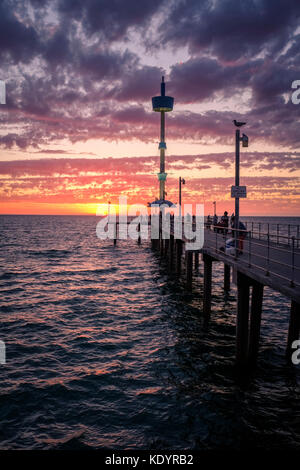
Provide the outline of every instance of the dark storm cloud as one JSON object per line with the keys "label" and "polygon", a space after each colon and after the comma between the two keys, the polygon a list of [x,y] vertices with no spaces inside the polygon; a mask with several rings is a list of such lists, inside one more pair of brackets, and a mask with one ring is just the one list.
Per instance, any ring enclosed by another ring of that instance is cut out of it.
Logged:
{"label": "dark storm cloud", "polygon": [[32,26],[28,26],[20,21],[16,15],[14,14],[13,3],[8,1],[2,1],[0,4],[0,58],[2,61],[25,62],[29,60],[41,51],[37,32]]}
{"label": "dark storm cloud", "polygon": [[237,1],[233,0],[218,0],[214,1],[206,0],[184,0],[174,2],[174,7],[160,28],[160,40],[172,43],[177,46],[188,45],[192,55],[207,51],[217,56],[224,61],[230,61],[254,56],[264,50],[273,54],[285,44],[299,23],[300,5],[299,0],[262,0],[258,1],[252,0]]}
{"label": "dark storm cloud", "polygon": [[[145,142],[158,139],[158,115],[145,111],[144,103],[150,104],[151,97],[159,93],[159,83],[163,68],[143,64],[142,57],[126,49],[129,31],[133,29],[141,31],[140,42],[149,44],[153,30],[158,27],[160,38],[164,45],[189,46],[192,56],[184,63],[172,65],[166,91],[175,97],[174,113],[167,118],[167,138],[191,141],[231,143],[233,134],[232,118],[245,119],[251,140],[262,139],[276,144],[297,146],[300,142],[299,127],[300,106],[294,106],[286,96],[291,93],[291,82],[300,78],[300,35],[294,34],[299,17],[300,3],[290,0],[232,2],[234,0],[205,1],[155,1],[61,0],[54,2],[5,0],[0,6],[0,46],[8,67],[2,69],[0,78],[7,76],[7,106],[0,117],[2,129],[1,145],[7,148],[27,148],[31,145],[38,148],[67,138],[73,143],[90,139],[119,140],[139,139]],[[237,102],[234,111],[176,112],[176,103],[196,103],[233,96]],[[238,95],[247,89],[250,95],[247,114],[239,112]],[[33,9],[31,15],[26,5],[30,3]],[[122,40],[122,48],[118,46],[117,40]],[[154,37],[150,47],[158,40]],[[12,66],[17,63],[19,72]]]}
{"label": "dark storm cloud", "polygon": [[95,34],[99,35],[103,38],[114,41],[122,39],[126,33],[129,27],[143,27],[155,12],[161,3],[161,0],[129,0],[131,1],[117,0],[112,1],[110,0],[59,0],[58,5],[58,11],[65,15],[82,23],[85,30],[88,34]]}
{"label": "dark storm cloud", "polygon": [[206,57],[193,58],[184,63],[175,65],[171,67],[170,82],[170,92],[179,97],[177,101],[188,102],[200,101],[211,97],[217,92],[222,92],[222,94],[227,95],[231,92],[248,86],[253,76],[262,65],[262,61],[258,60],[242,64],[236,64],[225,66],[218,60]]}
{"label": "dark storm cloud", "polygon": [[83,75],[88,75],[91,79],[95,79],[99,80],[104,79],[109,79],[115,80],[126,74],[126,71],[135,68],[138,61],[136,56],[128,51],[123,52],[103,51],[96,52],[90,51],[86,52],[82,51],[79,60],[79,72]]}
{"label": "dark storm cloud", "polygon": [[137,68],[133,68],[129,73],[125,73],[122,79],[122,87],[115,87],[108,95],[108,97],[112,97],[120,101],[145,101],[145,99],[149,100],[149,98],[160,93],[159,86],[163,72],[162,68],[147,66]]}

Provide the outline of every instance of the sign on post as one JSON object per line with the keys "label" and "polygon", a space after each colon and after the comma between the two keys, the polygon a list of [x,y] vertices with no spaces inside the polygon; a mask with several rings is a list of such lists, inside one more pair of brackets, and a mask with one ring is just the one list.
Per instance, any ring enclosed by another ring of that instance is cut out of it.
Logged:
{"label": "sign on post", "polygon": [[231,197],[234,198],[245,198],[247,197],[246,192],[246,186],[231,186]]}

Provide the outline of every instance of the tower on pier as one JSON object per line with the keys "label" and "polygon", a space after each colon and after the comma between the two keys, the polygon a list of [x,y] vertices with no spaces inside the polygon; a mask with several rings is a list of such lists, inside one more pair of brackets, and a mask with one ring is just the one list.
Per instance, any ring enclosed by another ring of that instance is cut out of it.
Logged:
{"label": "tower on pier", "polygon": [[152,98],[152,103],[153,111],[161,113],[161,128],[159,148],[160,152],[160,172],[158,173],[159,187],[159,200],[165,200],[165,185],[167,174],[165,171],[165,152],[166,148],[165,135],[165,113],[173,110],[174,98],[165,95],[165,86],[164,77],[163,75],[161,85],[161,95]]}

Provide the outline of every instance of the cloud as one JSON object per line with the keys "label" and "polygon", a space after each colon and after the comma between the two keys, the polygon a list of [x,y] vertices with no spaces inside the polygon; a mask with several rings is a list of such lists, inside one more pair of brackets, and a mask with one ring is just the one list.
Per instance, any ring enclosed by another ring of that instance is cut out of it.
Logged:
{"label": "cloud", "polygon": [[157,10],[161,4],[161,0],[131,0],[127,3],[122,0],[101,0],[101,4],[98,0],[86,0],[83,2],[79,0],[59,0],[58,5],[58,11],[63,15],[76,20],[82,22],[85,32],[89,35],[98,34],[101,39],[105,39],[111,41],[116,41],[122,39],[130,27],[142,29],[145,26],[152,16]]}
{"label": "cloud", "polygon": [[[72,177],[108,176],[113,177],[117,176],[132,177],[139,175],[150,176],[152,179],[158,164],[159,156],[143,156],[139,157],[101,158],[46,158],[31,160],[26,160],[4,161],[0,162],[0,177],[5,178],[46,177],[61,177],[65,178]],[[217,167],[224,169],[229,169],[234,165],[233,157],[231,152],[218,153],[191,155],[169,155],[167,158],[167,166],[171,176],[177,171],[182,169],[191,170],[196,170],[209,168],[214,169]],[[300,152],[293,153],[291,152],[283,153],[279,152],[271,153],[247,152],[243,154],[243,168],[252,169],[256,171],[262,171],[278,169],[293,172],[299,169],[300,163]],[[193,180],[196,178],[191,176]]]}
{"label": "cloud", "polygon": [[[32,148],[43,150],[67,140],[72,144],[95,139],[110,141],[138,140],[145,142],[158,140],[158,116],[149,110],[151,97],[159,93],[159,81],[165,64],[162,59],[161,66],[145,64],[143,55],[146,47],[148,56],[158,42],[164,49],[164,54],[172,54],[172,47],[189,46],[191,56],[181,64],[171,64],[166,91],[175,97],[174,112],[167,117],[167,139],[192,142],[228,144],[232,141],[232,118],[245,119],[251,141],[297,149],[300,143],[299,124],[300,106],[293,105],[289,99],[292,81],[300,77],[299,55],[300,37],[296,32],[300,10],[299,2],[278,0],[271,2],[264,0],[237,2],[231,0],[201,1],[196,0],[163,2],[155,1],[95,1],[59,0],[55,2],[5,0],[0,6],[0,42],[3,59],[1,77],[7,77],[7,104],[0,115],[1,131],[0,145],[4,148],[23,151]],[[249,95],[246,111],[241,112],[239,97],[245,90]],[[207,112],[199,112],[189,109],[189,104],[201,104],[205,100]],[[232,108],[220,109],[221,100],[232,97]],[[186,105],[185,111],[176,110],[177,103]],[[131,37],[138,38],[139,42],[132,47]]]}
{"label": "cloud", "polygon": [[299,23],[300,6],[298,0],[275,0],[271,2],[267,0],[246,0],[239,2],[232,0],[217,0],[213,2],[209,0],[184,0],[173,2],[174,6],[167,18],[159,28],[160,34],[159,41],[165,44],[170,43],[179,46],[188,44],[191,54],[209,53],[225,61],[235,61],[256,56],[262,52],[272,55],[280,50],[291,37]]}
{"label": "cloud", "polygon": [[25,24],[13,13],[14,2],[7,1],[3,0],[0,4],[0,61],[11,61],[14,63],[25,62],[29,60],[37,54],[40,53],[40,45],[37,32],[34,27]]}

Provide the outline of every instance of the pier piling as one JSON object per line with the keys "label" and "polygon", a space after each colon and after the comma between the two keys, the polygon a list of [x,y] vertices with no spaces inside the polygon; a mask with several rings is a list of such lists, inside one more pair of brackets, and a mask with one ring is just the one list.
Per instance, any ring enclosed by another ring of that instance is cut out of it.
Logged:
{"label": "pier piling", "polygon": [[225,292],[229,292],[230,290],[230,266],[225,263],[224,264],[224,290]]}
{"label": "pier piling", "polygon": [[114,229],[114,246],[116,246],[117,242],[117,224],[115,224]]}
{"label": "pier piling", "polygon": [[300,304],[292,300],[291,302],[290,317],[287,346],[286,355],[288,359],[290,358],[292,351],[293,353],[292,345],[295,340],[299,340],[300,332]]}
{"label": "pier piling", "polygon": [[263,295],[264,285],[256,281],[251,281],[253,282],[251,302],[250,322],[249,343],[248,356],[248,360],[250,365],[254,365],[256,363],[259,347],[260,334],[261,322],[261,318],[263,299]]}
{"label": "pier piling", "polygon": [[160,234],[160,240],[159,238],[160,246],[160,256],[163,257],[164,249],[164,239],[162,238],[162,234]]}
{"label": "pier piling", "polygon": [[186,263],[186,286],[189,291],[193,290],[192,289],[192,277],[193,259],[193,252],[189,251],[186,251],[185,255]]}
{"label": "pier piling", "polygon": [[237,288],[238,292],[237,307],[236,330],[236,365],[239,367],[246,366],[248,357],[248,336],[249,308],[249,301],[250,285],[249,278],[238,270],[237,275]]}
{"label": "pier piling", "polygon": [[179,275],[180,275],[181,271],[181,267],[182,249],[182,240],[178,239],[176,241],[176,274]]}
{"label": "pier piling", "polygon": [[164,246],[163,255],[166,259],[169,255],[169,249],[170,241],[169,239],[165,239],[164,242]]}
{"label": "pier piling", "polygon": [[194,269],[197,270],[198,270],[199,266],[199,254],[200,253],[196,252],[194,254]]}
{"label": "pier piling", "polygon": [[204,277],[203,298],[203,313],[206,318],[210,317],[211,309],[211,300],[212,278],[212,264],[213,258],[207,254],[203,254],[204,270]]}
{"label": "pier piling", "polygon": [[170,236],[169,245],[169,261],[168,266],[169,264],[169,269],[171,272],[173,267],[174,261],[174,236],[172,235]]}

